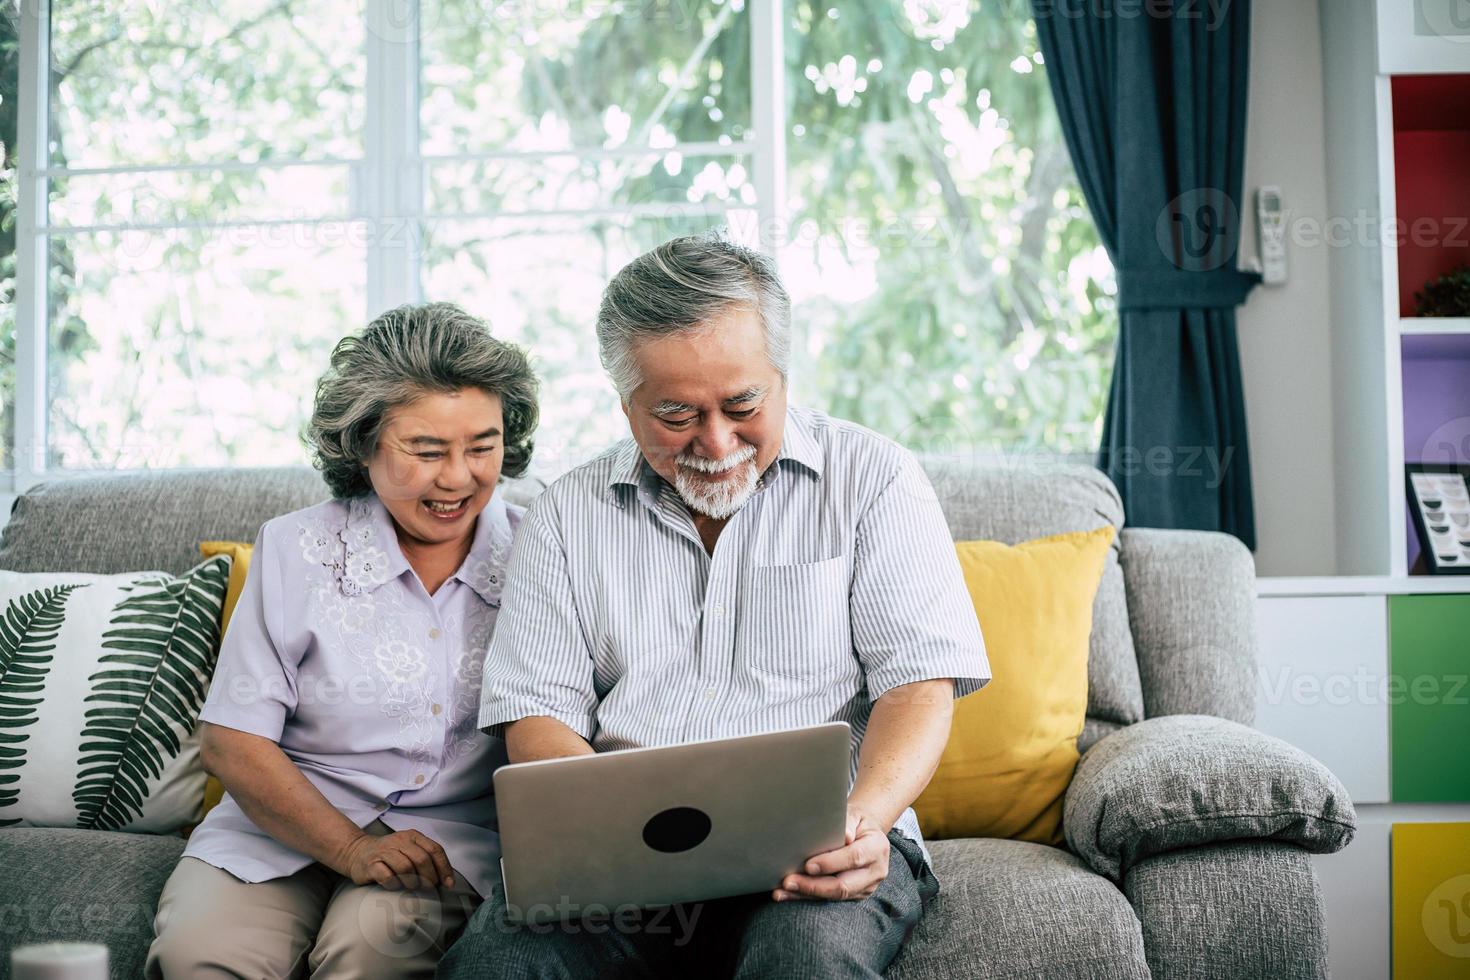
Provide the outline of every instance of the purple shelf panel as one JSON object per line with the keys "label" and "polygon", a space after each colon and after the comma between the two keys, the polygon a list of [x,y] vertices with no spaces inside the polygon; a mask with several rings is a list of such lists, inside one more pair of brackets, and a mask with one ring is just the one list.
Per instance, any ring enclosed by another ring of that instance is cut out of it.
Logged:
{"label": "purple shelf panel", "polygon": [[[1410,335],[1402,338],[1402,374],[1403,388],[1404,458],[1406,462],[1451,462],[1470,463],[1470,334],[1447,334],[1443,335]],[[1418,557],[1419,545],[1407,506],[1404,515],[1410,569]]]}

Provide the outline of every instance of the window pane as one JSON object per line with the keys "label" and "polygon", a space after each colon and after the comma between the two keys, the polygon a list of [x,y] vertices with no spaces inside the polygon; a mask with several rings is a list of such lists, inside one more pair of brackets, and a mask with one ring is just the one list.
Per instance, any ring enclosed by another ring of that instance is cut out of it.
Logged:
{"label": "window pane", "polygon": [[643,157],[593,158],[564,155],[537,158],[444,163],[429,167],[429,213],[445,215],[579,209],[625,208],[630,206],[697,203],[718,206],[755,205],[755,191],[745,156],[689,157],[672,151]]}
{"label": "window pane", "polygon": [[537,473],[557,474],[627,435],[627,426],[611,386],[599,363],[595,337],[595,317],[605,283],[627,262],[671,236],[706,232],[723,220],[717,216],[705,218],[614,220],[575,218],[437,222],[427,231],[424,249],[424,295],[453,302],[488,320],[496,335],[528,347],[542,381],[541,416],[534,467]]}
{"label": "window pane", "polygon": [[350,178],[348,166],[299,166],[295,167],[265,167],[249,171],[165,171],[60,177],[51,180],[50,220],[53,227],[97,225],[151,225],[172,223],[343,218],[350,212]]}
{"label": "window pane", "polygon": [[855,6],[792,0],[788,4],[789,179],[795,239],[783,266],[804,340],[798,376],[806,398],[924,450],[1033,449],[1088,451],[1095,448],[1110,370],[1114,335],[1112,270],[1081,199],[1046,81],[1033,26],[1013,5],[960,0],[869,2]]}
{"label": "window pane", "polygon": [[749,34],[743,0],[483,0],[477,4],[449,0],[424,0],[421,16],[421,128],[425,153],[436,155],[512,150],[563,150],[573,147],[672,146],[674,142],[740,140],[750,135]]}
{"label": "window pane", "polygon": [[182,231],[126,236],[101,233],[55,239],[50,356],[50,464],[62,468],[121,468],[226,465],[287,465],[306,461],[298,434],[310,411],[315,384],[337,338],[364,325],[365,227],[355,224],[234,228],[214,232]]}
{"label": "window pane", "polygon": [[157,3],[54,0],[50,6],[54,95],[50,109],[53,166],[93,167],[280,158],[357,157],[361,152],[365,66],[361,0],[322,0],[290,5],[276,0],[171,0]]}

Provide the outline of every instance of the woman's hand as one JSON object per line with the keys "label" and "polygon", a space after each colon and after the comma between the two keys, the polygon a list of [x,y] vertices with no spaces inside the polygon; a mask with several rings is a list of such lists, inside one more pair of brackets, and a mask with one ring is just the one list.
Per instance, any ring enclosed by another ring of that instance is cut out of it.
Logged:
{"label": "woman's hand", "polygon": [[453,887],[451,865],[441,845],[417,831],[400,831],[379,838],[368,834],[335,808],[271,739],[203,722],[201,756],[206,769],[217,776],[248,818],[275,840],[314,859],[358,884],[376,883],[393,890],[434,886]]}
{"label": "woman's hand", "polygon": [[364,832],[347,844],[342,862],[343,872],[357,885],[377,884],[389,890],[414,890],[439,886],[450,889],[454,884],[450,862],[441,845],[418,831],[406,830],[379,837]]}

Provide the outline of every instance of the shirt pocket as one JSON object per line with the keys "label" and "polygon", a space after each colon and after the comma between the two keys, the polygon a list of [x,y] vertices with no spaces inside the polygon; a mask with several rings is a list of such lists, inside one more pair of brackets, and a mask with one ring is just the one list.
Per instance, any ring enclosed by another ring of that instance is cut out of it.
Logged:
{"label": "shirt pocket", "polygon": [[840,555],[830,559],[807,563],[765,566],[753,570],[748,594],[740,612],[738,645],[743,666],[762,673],[801,678],[824,675],[835,680],[857,670],[851,642],[849,601],[851,576],[849,555]]}

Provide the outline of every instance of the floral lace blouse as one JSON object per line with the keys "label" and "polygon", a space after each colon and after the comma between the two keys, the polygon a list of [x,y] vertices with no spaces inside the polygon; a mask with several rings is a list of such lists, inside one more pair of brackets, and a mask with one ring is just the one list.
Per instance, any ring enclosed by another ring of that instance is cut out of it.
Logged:
{"label": "floral lace blouse", "polygon": [[[391,516],[376,496],[330,501],[269,521],[260,531],[246,584],[224,642],[201,720],[272,739],[336,808],[361,827],[379,819],[395,830],[417,829],[442,844],[453,866],[484,896],[499,877],[499,846],[491,774],[506,761],[503,742],[477,730],[481,668],[498,612],[513,532],[523,512],[496,493],[477,520],[472,547],[458,571],[430,597],[398,546]],[[313,861],[258,830],[228,793],[192,835],[184,852],[252,883],[290,875]]]}

